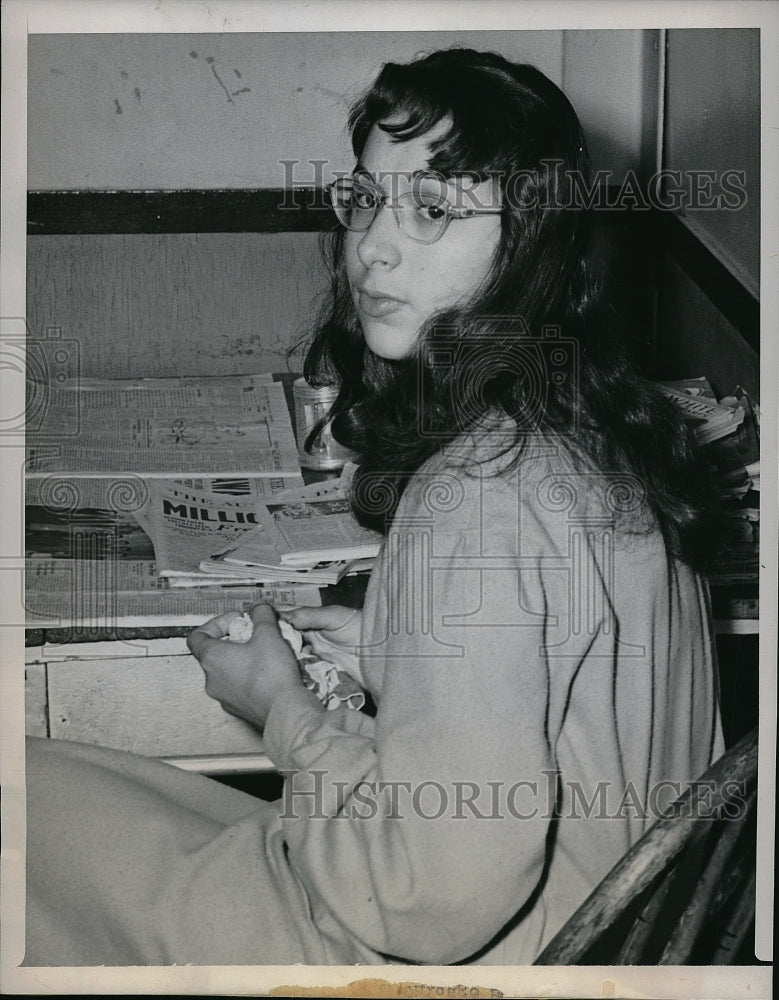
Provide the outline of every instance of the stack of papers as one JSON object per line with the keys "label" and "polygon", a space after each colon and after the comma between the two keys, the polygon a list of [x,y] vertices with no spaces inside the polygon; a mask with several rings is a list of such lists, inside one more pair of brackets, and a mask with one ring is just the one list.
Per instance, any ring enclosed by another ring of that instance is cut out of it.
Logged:
{"label": "stack of papers", "polygon": [[[214,575],[201,570],[201,563],[222,552],[228,551],[259,524],[257,510],[263,502],[302,482],[299,474],[270,478],[258,477],[196,477],[148,480],[148,499],[136,515],[152,542],[159,573],[174,587],[186,587],[206,584],[215,585]],[[262,573],[247,574],[229,573],[223,567],[218,574],[226,582],[265,582],[268,576]],[[269,558],[278,563],[278,556],[269,550]],[[269,579],[281,579],[278,575],[271,574]]]}
{"label": "stack of papers", "polygon": [[696,422],[696,433],[714,470],[717,484],[727,518],[725,552],[716,569],[709,574],[709,582],[717,586],[741,585],[756,582],[759,575],[759,503],[760,475],[759,408],[741,387],[737,387],[733,395],[717,399],[710,385],[704,377],[660,384],[660,388],[680,405]]}
{"label": "stack of papers", "polygon": [[[701,391],[694,395],[682,389],[675,388],[673,383],[660,383],[659,388],[676,403],[694,425],[696,437],[702,446],[725,437],[735,431],[744,420],[744,411],[739,407],[726,406],[716,402],[709,386],[707,392]],[[696,379],[692,382],[704,381]]]}
{"label": "stack of papers", "polygon": [[360,526],[352,513],[348,497],[350,480],[355,467],[348,464],[338,480],[290,489],[259,504],[256,511],[258,524],[239,539],[236,544],[201,562],[200,569],[207,573],[244,573],[273,571],[283,579],[336,581],[347,573],[369,569],[381,546],[382,535]]}
{"label": "stack of papers", "polygon": [[282,385],[267,374],[228,377],[121,380],[74,380],[55,391],[46,385],[33,390],[46,401],[39,407],[38,416],[28,428],[27,476],[68,473],[72,477],[117,476],[133,473],[146,477],[193,475],[274,475],[299,473],[297,449]]}
{"label": "stack of papers", "polygon": [[264,501],[302,484],[297,449],[283,388],[270,374],[225,377],[124,380],[76,380],[60,385],[37,385],[32,371],[29,390],[39,405],[30,411],[27,440],[26,555],[25,607],[29,627],[72,627],[78,629],[195,624],[215,614],[262,600],[299,605],[321,605],[319,586],[284,575],[236,574],[215,578],[200,571],[199,563],[256,525],[255,509]]}
{"label": "stack of papers", "polygon": [[[198,591],[172,590],[168,579],[160,575],[150,540],[132,513],[115,511],[99,505],[106,490],[116,484],[114,480],[89,480],[89,491],[98,505],[56,511],[34,502],[26,507],[27,543],[25,566],[25,609],[28,628],[72,628],[79,632],[126,627],[197,624],[214,615],[232,609],[244,610],[256,601],[315,606],[322,604],[318,587],[275,583],[260,587],[252,586],[252,580],[238,579],[232,583],[207,579],[197,582]],[[41,499],[33,490],[30,499]]]}

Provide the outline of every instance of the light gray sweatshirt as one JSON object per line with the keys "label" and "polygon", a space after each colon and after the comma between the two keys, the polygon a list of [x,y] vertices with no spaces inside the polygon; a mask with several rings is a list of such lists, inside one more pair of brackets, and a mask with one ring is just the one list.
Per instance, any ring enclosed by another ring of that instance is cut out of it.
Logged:
{"label": "light gray sweatshirt", "polygon": [[404,961],[444,964],[468,959],[488,964],[529,964],[608,871],[677,794],[724,750],[718,715],[716,673],[706,587],[688,567],[669,557],[636,477],[595,471],[572,460],[556,443],[535,440],[515,469],[494,475],[505,459],[474,467],[469,459],[485,442],[466,436],[428,462],[410,481],[370,580],[363,615],[359,667],[378,708],[375,718],[343,708],[328,712],[304,689],[285,692],[273,703],[265,732],[268,753],[287,777],[281,820],[290,866],[306,892],[311,915],[332,961]]}

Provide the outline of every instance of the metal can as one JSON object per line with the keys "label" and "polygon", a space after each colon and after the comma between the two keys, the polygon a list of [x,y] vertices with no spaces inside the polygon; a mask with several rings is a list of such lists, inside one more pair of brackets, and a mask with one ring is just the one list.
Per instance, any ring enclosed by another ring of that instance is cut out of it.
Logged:
{"label": "metal can", "polygon": [[298,455],[301,466],[312,469],[323,470],[338,470],[349,460],[356,457],[354,452],[344,447],[333,438],[329,423],[324,426],[313,443],[311,453],[305,450],[305,442],[313,427],[326,415],[337,396],[338,390],[336,386],[311,387],[302,375],[293,382],[293,389]]}

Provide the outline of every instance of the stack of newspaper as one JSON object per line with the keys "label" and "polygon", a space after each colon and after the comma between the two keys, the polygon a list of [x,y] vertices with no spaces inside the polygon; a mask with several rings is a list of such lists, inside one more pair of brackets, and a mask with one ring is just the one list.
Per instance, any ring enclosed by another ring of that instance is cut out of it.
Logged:
{"label": "stack of newspaper", "polygon": [[242,578],[281,579],[288,581],[306,580],[310,582],[335,583],[347,574],[369,569],[381,546],[381,535],[359,525],[351,511],[349,500],[349,485],[355,466],[348,463],[339,479],[307,486],[296,486],[264,499],[255,506],[256,524],[231,544],[201,560],[199,568],[205,575],[236,575]]}
{"label": "stack of newspaper", "polygon": [[744,412],[740,407],[727,405],[717,401],[715,393],[705,377],[698,377],[673,381],[665,381],[658,383],[659,387],[669,398],[673,399],[694,425],[697,439],[702,446],[724,438],[736,431],[744,419]]}
{"label": "stack of newspaper", "polygon": [[677,402],[696,424],[696,432],[714,469],[728,521],[726,550],[716,570],[709,575],[710,583],[719,588],[732,588],[733,601],[740,606],[756,606],[756,600],[744,592],[744,586],[757,583],[759,572],[759,502],[760,480],[759,408],[744,389],[738,386],[733,394],[718,400],[707,380],[703,377],[663,383],[659,386]]}
{"label": "stack of newspaper", "polygon": [[[321,586],[338,582],[346,573],[356,571],[356,555],[348,543],[327,547],[333,533],[333,517],[306,518],[306,526],[324,546],[323,551],[290,561],[287,557],[287,536],[277,525],[274,514],[280,511],[295,513],[304,508],[319,511],[326,494],[327,506],[345,508],[339,521],[343,532],[363,534],[348,508],[344,480],[304,487],[300,475],[280,477],[157,479],[148,481],[148,502],[135,514],[154,546],[157,570],[170,586],[178,588],[224,584],[252,583]],[[369,547],[363,545],[359,555],[375,555],[379,545],[373,536]]]}
{"label": "stack of newspaper", "polygon": [[[77,481],[77,491],[69,492],[75,481],[58,479],[28,481],[26,515],[25,606],[27,627],[52,629],[67,628],[94,633],[119,627],[190,626],[231,608],[242,610],[261,599],[274,603],[319,606],[322,600],[317,586],[275,581],[258,588],[252,579],[181,579],[198,590],[171,588],[171,579],[161,574],[153,543],[146,529],[151,492],[163,487],[167,480],[135,480],[135,488],[141,487],[130,510],[117,509],[117,486],[126,493],[130,480],[95,477]],[[194,540],[181,538],[182,549]],[[73,506],[65,504],[69,494]],[[59,497],[59,510],[53,503]]]}
{"label": "stack of newspaper", "polygon": [[[98,630],[129,626],[190,625],[232,608],[244,608],[260,599],[281,603],[320,605],[318,582],[284,574],[268,578],[238,574],[215,579],[199,572],[199,563],[254,526],[254,510],[265,499],[302,484],[296,445],[282,385],[267,374],[233,377],[120,380],[53,379],[38,385],[30,372],[27,448],[25,582],[26,621],[29,627]],[[173,581],[198,590],[171,587]],[[178,514],[178,530],[171,529]]]}

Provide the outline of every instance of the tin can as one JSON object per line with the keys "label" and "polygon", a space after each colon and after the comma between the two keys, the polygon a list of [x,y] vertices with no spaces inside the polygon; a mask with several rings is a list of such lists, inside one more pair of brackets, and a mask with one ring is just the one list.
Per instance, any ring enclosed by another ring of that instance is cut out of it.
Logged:
{"label": "tin can", "polygon": [[326,415],[337,396],[338,390],[336,386],[311,387],[302,376],[294,380],[293,387],[298,453],[301,466],[312,469],[323,470],[338,470],[349,460],[356,457],[354,452],[344,447],[333,438],[329,423],[324,426],[313,443],[311,453],[305,450],[305,442],[313,427]]}

